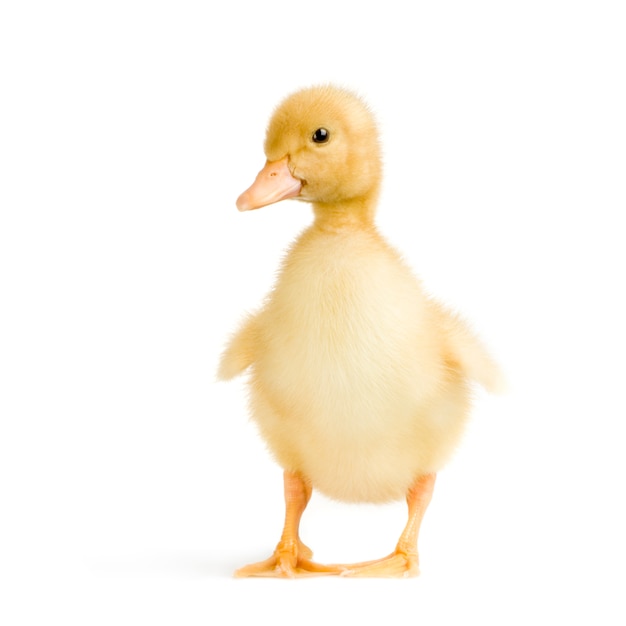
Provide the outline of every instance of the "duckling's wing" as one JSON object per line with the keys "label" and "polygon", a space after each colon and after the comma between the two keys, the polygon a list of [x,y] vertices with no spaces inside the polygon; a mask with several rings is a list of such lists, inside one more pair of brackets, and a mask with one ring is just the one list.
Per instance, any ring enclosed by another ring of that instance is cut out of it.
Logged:
{"label": "duckling's wing", "polygon": [[478,383],[488,391],[494,393],[502,393],[506,387],[505,379],[499,367],[492,358],[476,335],[470,330],[464,320],[436,302],[435,306],[437,314],[444,333],[447,355],[453,364],[457,367],[470,379]]}
{"label": "duckling's wing", "polygon": [[250,315],[244,322],[238,331],[234,334],[222,355],[217,375],[219,380],[228,380],[244,372],[256,359],[258,340],[258,317],[255,315]]}

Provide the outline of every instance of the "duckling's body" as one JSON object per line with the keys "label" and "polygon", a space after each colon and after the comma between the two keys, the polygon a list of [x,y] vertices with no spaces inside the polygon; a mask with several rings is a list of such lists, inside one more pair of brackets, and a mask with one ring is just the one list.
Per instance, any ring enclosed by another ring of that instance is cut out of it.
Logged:
{"label": "duckling's body", "polygon": [[457,440],[466,416],[466,382],[447,367],[442,349],[443,337],[433,305],[424,296],[411,272],[374,230],[348,229],[328,232],[314,225],[301,236],[289,253],[271,298],[255,321],[258,331],[251,381],[253,414],[273,453],[284,468],[304,473],[316,488],[331,497],[347,501],[380,502],[403,498],[417,475],[439,470]]}
{"label": "duckling's body", "polygon": [[[473,378],[490,387],[496,383],[497,370],[474,337],[457,318],[423,294],[420,284],[398,254],[377,232],[373,220],[380,178],[380,161],[373,119],[361,102],[350,93],[325,86],[296,93],[278,109],[269,127],[266,148],[269,163],[239,202],[246,209],[266,203],[265,186],[285,176],[278,199],[295,196],[314,202],[315,222],[295,241],[284,261],[275,286],[263,308],[245,322],[223,355],[220,374],[227,379],[250,367],[251,411],[271,451],[285,470],[287,514],[284,536],[272,558],[239,571],[240,575],[294,575],[300,573],[353,573],[365,575],[402,575],[417,573],[417,552],[410,546],[417,541],[417,528],[429,500],[436,472],[444,465],[459,440],[468,412],[469,379]],[[382,502],[408,497],[410,520],[396,551],[384,560],[352,566],[320,566],[308,560],[311,553],[298,539],[297,525],[313,488],[341,501]],[[310,141],[319,126],[336,142],[320,146]],[[262,199],[253,197],[260,186]]]}

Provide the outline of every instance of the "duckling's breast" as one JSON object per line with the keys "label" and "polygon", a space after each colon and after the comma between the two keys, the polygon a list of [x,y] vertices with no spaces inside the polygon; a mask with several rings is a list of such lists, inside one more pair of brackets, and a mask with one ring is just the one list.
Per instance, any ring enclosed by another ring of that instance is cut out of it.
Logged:
{"label": "duckling's breast", "polygon": [[436,470],[460,433],[467,398],[463,382],[451,380],[442,358],[441,344],[429,305],[415,278],[393,250],[377,234],[372,232],[324,233],[312,229],[306,231],[288,254],[274,290],[260,317],[260,343],[251,381],[251,403],[253,414],[273,453],[284,467],[307,474],[314,486],[334,498],[361,501],[383,501],[402,497],[418,473]]}

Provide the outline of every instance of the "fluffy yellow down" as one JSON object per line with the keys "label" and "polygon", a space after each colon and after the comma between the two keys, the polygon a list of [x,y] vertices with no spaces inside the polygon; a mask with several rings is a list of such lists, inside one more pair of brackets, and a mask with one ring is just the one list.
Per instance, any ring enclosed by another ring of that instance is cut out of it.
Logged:
{"label": "fluffy yellow down", "polygon": [[[494,391],[500,384],[500,372],[464,323],[439,304],[425,296],[418,281],[394,249],[379,235],[373,222],[381,175],[378,135],[373,117],[360,99],[348,91],[324,85],[296,92],[278,107],[269,125],[265,146],[268,162],[287,157],[291,174],[303,183],[299,199],[313,203],[315,221],[293,244],[285,257],[275,285],[261,310],[247,319],[223,353],[219,374],[225,380],[249,369],[250,411],[274,456],[283,468],[306,475],[315,489],[342,501],[377,502],[402,499],[417,476],[441,470],[459,441],[469,410],[469,380],[473,380]],[[331,139],[318,145],[311,139],[317,128],[327,129]]]}

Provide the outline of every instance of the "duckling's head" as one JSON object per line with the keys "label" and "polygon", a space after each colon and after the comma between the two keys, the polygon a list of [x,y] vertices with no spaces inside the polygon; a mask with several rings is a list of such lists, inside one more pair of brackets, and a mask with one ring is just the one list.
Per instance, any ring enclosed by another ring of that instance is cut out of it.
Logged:
{"label": "duckling's head", "polygon": [[265,143],[266,164],[251,187],[238,198],[237,205],[240,210],[255,209],[288,198],[295,198],[313,203],[317,215],[350,213],[372,218],[381,180],[381,162],[377,128],[373,116],[361,99],[349,91],[332,86],[319,86],[301,90],[287,97],[276,109],[269,123]]}

